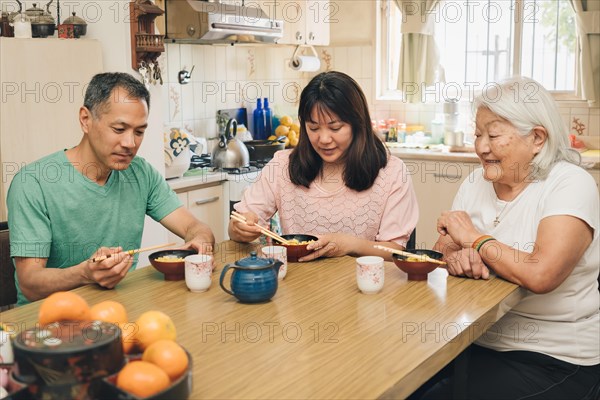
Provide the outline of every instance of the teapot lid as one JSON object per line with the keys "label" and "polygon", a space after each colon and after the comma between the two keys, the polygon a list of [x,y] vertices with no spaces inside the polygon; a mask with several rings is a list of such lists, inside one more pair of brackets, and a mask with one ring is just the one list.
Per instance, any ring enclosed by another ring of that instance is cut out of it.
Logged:
{"label": "teapot lid", "polygon": [[244,267],[250,269],[260,269],[270,267],[274,264],[274,260],[269,258],[264,258],[258,257],[256,251],[251,251],[250,256],[236,261],[235,263],[237,266]]}
{"label": "teapot lid", "polygon": [[87,22],[82,18],[78,16],[76,16],[76,12],[72,12],[72,16],[71,16],[67,18],[63,21],[63,24],[84,25],[87,25]]}
{"label": "teapot lid", "polygon": [[40,16],[44,15],[44,11],[42,8],[38,8],[37,5],[37,3],[33,3],[33,7],[26,9],[25,13],[29,16],[31,17]]}
{"label": "teapot lid", "polygon": [[34,18],[34,22],[33,20],[32,23],[43,24],[54,24],[54,19],[51,15],[45,14],[44,14]]}

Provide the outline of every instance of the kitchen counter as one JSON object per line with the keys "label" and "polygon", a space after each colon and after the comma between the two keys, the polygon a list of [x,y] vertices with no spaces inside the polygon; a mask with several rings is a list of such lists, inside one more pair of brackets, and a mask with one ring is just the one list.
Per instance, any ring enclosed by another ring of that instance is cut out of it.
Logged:
{"label": "kitchen counter", "polygon": [[[458,152],[450,151],[447,146],[441,146],[430,149],[420,148],[408,148],[402,147],[392,144],[386,144],[392,155],[402,159],[415,159],[437,161],[462,162],[473,163],[479,163],[479,159],[474,151]],[[597,150],[590,150],[581,153],[583,165],[586,169],[600,169],[600,152]]]}
{"label": "kitchen counter", "polygon": [[189,190],[194,188],[225,181],[228,173],[220,172],[215,172],[204,169],[201,174],[186,176],[179,178],[168,179],[167,182],[171,188],[175,191],[182,190],[182,189]]}

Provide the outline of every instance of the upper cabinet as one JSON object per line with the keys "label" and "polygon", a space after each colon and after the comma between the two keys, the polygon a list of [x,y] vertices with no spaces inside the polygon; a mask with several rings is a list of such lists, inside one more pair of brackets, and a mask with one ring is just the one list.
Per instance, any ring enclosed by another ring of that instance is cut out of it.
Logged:
{"label": "upper cabinet", "polygon": [[326,0],[284,0],[280,1],[266,0],[261,2],[261,6],[266,13],[272,18],[282,20],[284,24],[283,29],[284,33],[282,38],[277,42],[281,44],[304,45],[328,45],[330,40],[330,25],[336,21],[336,15],[339,8],[337,3]]}

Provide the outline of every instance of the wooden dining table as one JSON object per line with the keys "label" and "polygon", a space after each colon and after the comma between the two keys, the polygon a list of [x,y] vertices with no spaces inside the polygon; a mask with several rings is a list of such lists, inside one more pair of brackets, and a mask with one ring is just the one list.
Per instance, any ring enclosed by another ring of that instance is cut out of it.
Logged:
{"label": "wooden dining table", "polygon": [[[405,398],[453,359],[521,299],[521,291],[518,286],[496,277],[485,280],[452,277],[441,267],[430,273],[427,281],[407,281],[407,276],[391,262],[385,262],[385,281],[383,289],[378,294],[365,295],[358,290],[356,280],[356,259],[349,256],[322,259],[303,263],[289,263],[287,275],[270,301],[259,304],[242,304],[219,287],[219,278],[224,265],[248,256],[250,251],[260,249],[258,243],[244,244],[227,241],[215,246],[216,267],[211,288],[203,293],[189,292],[184,281],[165,281],[162,274],[150,266],[133,271],[112,291],[93,284],[73,290],[93,305],[103,300],[113,300],[123,303],[132,322],[147,310],[159,310],[171,316],[177,330],[177,341],[193,356],[193,387],[190,399],[332,399]],[[0,313],[0,322],[24,329],[35,326],[40,305],[40,301]]]}

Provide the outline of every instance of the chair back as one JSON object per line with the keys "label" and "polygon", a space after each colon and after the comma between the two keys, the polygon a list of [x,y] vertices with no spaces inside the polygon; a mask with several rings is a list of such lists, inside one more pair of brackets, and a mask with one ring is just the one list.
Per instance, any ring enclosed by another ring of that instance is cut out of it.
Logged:
{"label": "chair back", "polygon": [[15,270],[14,265],[10,256],[10,250],[9,231],[7,222],[0,222],[0,309],[11,308],[16,302],[16,289],[14,276]]}
{"label": "chair back", "polygon": [[416,243],[416,227],[411,234],[407,243],[406,248],[407,249],[415,249]]}

